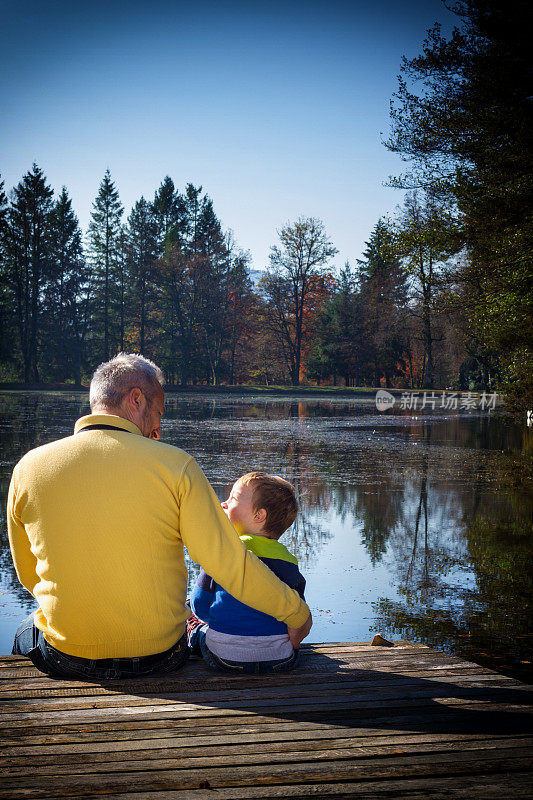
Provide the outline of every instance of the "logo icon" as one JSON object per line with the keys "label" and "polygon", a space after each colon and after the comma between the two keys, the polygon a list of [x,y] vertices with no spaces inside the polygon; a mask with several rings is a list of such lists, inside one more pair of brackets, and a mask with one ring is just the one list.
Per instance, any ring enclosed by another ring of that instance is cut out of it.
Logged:
{"label": "logo icon", "polygon": [[394,396],[387,391],[382,389],[377,391],[375,400],[378,411],[382,412],[394,406],[395,400]]}

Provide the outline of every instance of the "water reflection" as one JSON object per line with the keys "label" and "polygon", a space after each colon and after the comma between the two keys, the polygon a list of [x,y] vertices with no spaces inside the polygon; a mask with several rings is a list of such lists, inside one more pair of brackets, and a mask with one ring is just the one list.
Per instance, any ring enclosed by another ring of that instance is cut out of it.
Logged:
{"label": "water reflection", "polygon": [[[531,659],[532,506],[525,469],[532,452],[532,431],[502,419],[468,413],[449,415],[377,414],[373,402],[341,398],[313,399],[188,394],[168,396],[162,438],[193,453],[222,500],[236,477],[255,468],[283,475],[296,485],[302,513],[283,541],[299,558],[316,615],[313,640],[366,639],[378,628],[391,636],[409,638],[452,651],[519,675],[528,671]],[[11,618],[0,631],[0,647],[5,653],[18,617],[33,604],[16,579],[8,552],[5,525],[5,502],[12,465],[31,447],[69,434],[77,417],[88,411],[87,394],[1,393],[0,398],[0,432],[3,458],[0,465],[1,521],[0,544],[1,604]],[[191,564],[191,580],[197,569]]]}

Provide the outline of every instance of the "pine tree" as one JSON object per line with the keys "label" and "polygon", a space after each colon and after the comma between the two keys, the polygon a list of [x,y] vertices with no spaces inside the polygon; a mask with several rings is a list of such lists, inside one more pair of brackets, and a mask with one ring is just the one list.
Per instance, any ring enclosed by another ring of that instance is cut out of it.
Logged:
{"label": "pine tree", "polygon": [[190,250],[196,252],[198,240],[201,234],[198,229],[200,215],[202,208],[202,199],[201,201],[202,186],[196,187],[189,182],[186,187],[185,194],[183,198],[184,208],[184,226],[186,234],[186,240]]}
{"label": "pine tree", "polygon": [[186,210],[184,198],[176,191],[174,183],[170,177],[166,175],[155,195],[153,203],[153,212],[157,228],[157,236],[160,256],[165,252],[166,247],[181,242],[186,232]]}
{"label": "pine tree", "polygon": [[33,164],[32,170],[27,173],[13,191],[11,205],[8,215],[7,275],[12,296],[15,303],[20,350],[22,355],[24,379],[26,383],[39,381],[39,336],[40,332],[43,289],[51,270],[51,252],[50,229],[53,191],[47,183],[45,175],[37,165]]}
{"label": "pine tree", "polygon": [[132,300],[130,312],[130,318],[134,325],[140,353],[147,354],[147,344],[149,340],[151,315],[154,303],[154,263],[157,257],[158,245],[158,227],[151,204],[142,196],[135,204],[130,214],[126,231],[127,239],[127,270]]}
{"label": "pine tree", "polygon": [[161,286],[161,307],[163,318],[163,328],[170,333],[166,340],[167,352],[165,363],[168,374],[177,376],[182,386],[209,373],[209,357],[205,323],[210,305],[209,298],[217,288],[213,283],[216,279],[210,271],[217,244],[222,235],[218,221],[207,197],[201,198],[202,187],[195,187],[189,183],[186,188],[183,203],[184,212],[182,233],[178,241],[170,244],[159,263]]}
{"label": "pine tree", "polygon": [[250,324],[250,317],[253,312],[255,298],[252,291],[252,286],[248,270],[248,266],[250,259],[249,253],[238,250],[231,255],[231,265],[228,283],[229,315],[229,335],[228,339],[229,355],[229,380],[231,385],[235,384],[236,360],[238,349]]}
{"label": "pine tree", "polygon": [[0,178],[0,362],[4,363],[12,361],[14,357],[13,348],[13,336],[15,329],[15,306],[13,294],[10,290],[8,264],[8,203],[4,188],[4,181]]}
{"label": "pine tree", "polygon": [[230,250],[232,246],[231,237],[227,241],[223,234],[221,225],[214,211],[212,201],[206,195],[202,200],[196,226],[196,247],[201,259],[202,277],[202,312],[203,348],[206,358],[206,373],[214,386],[219,382],[223,351],[229,335],[229,313],[231,301],[230,278],[232,264]]}
{"label": "pine tree", "polygon": [[99,192],[94,202],[89,227],[88,247],[91,264],[93,269],[95,286],[95,297],[94,320],[96,327],[94,334],[95,338],[102,338],[101,355],[108,361],[113,345],[118,343],[119,334],[115,320],[115,311],[120,305],[120,239],[121,229],[120,222],[123,211],[118,192],[107,169],[99,188]]}
{"label": "pine tree", "polygon": [[371,233],[364,252],[364,259],[358,261],[358,280],[364,324],[366,358],[372,365],[371,384],[378,386],[383,375],[386,385],[391,386],[393,376],[399,373],[402,366],[405,347],[404,338],[404,320],[407,307],[407,273],[402,267],[399,251],[395,244],[392,230],[381,218]]}
{"label": "pine tree", "polygon": [[81,350],[86,326],[83,319],[86,303],[88,274],[82,251],[82,236],[77,217],[72,208],[72,202],[64,186],[51,212],[51,268],[44,297],[45,307],[45,332],[44,343],[46,367],[49,376],[54,380],[64,381],[68,377],[73,377],[79,384],[82,355]]}

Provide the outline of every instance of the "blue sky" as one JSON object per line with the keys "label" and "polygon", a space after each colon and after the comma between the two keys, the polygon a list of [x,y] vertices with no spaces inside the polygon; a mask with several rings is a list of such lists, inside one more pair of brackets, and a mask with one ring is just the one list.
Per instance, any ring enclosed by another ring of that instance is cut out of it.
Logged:
{"label": "blue sky", "polygon": [[401,172],[402,162],[380,143],[389,131],[389,105],[402,55],[413,56],[420,52],[426,29],[439,19],[446,32],[458,21],[439,0],[292,2],[189,2],[158,0],[151,2],[65,2],[61,0],[0,0],[0,171],[10,189],[36,160],[56,191],[66,184],[84,231],[103,172],[109,167],[127,214],[141,194],[150,199],[167,173],[181,190],[189,181],[206,189],[225,228],[232,228],[239,246],[250,250],[256,269],[267,265],[270,245],[277,243],[276,229],[301,215],[320,217],[339,252],[335,265],[359,259],[371,229],[379,217],[392,211],[402,198],[396,190],[383,186],[389,175]]}

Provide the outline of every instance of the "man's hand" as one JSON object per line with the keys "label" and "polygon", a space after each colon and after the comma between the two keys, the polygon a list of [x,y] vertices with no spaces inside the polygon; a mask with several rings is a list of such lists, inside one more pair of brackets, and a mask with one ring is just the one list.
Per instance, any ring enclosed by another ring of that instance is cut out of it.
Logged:
{"label": "man's hand", "polygon": [[298,628],[292,628],[288,627],[288,633],[290,641],[294,649],[298,649],[302,641],[309,633],[311,629],[312,625],[312,616],[310,612],[306,621],[303,625]]}

